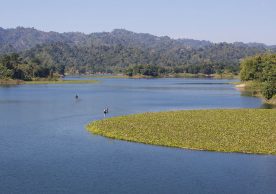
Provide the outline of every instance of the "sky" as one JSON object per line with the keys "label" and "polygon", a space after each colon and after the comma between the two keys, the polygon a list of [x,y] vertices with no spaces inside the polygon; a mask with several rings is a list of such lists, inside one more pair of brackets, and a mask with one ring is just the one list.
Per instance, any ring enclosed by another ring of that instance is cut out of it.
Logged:
{"label": "sky", "polygon": [[160,36],[168,36],[172,38],[189,38],[201,40],[208,40],[214,42],[234,42],[238,41],[247,42],[256,42],[265,43],[269,45],[276,45],[276,0],[0,0],[0,27],[7,28],[14,28],[18,26],[31,27],[45,31],[70,32],[75,31],[87,33],[109,31],[116,29],[125,29],[136,32],[148,33]]}

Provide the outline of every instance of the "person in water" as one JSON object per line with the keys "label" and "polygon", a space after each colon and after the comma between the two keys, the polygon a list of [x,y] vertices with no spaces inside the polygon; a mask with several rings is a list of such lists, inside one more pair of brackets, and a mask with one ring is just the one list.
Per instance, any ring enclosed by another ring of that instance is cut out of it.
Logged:
{"label": "person in water", "polygon": [[106,117],[106,115],[108,112],[108,111],[105,107],[104,112],[104,117]]}
{"label": "person in water", "polygon": [[106,115],[109,111],[108,107],[107,109],[106,107],[104,110],[104,116],[106,116]]}
{"label": "person in water", "polygon": [[76,94],[75,98],[78,99],[78,95]]}

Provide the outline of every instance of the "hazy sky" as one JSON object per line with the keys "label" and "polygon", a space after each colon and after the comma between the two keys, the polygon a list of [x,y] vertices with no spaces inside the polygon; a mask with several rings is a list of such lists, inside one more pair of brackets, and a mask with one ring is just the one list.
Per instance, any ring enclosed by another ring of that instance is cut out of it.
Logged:
{"label": "hazy sky", "polygon": [[248,42],[261,42],[269,44],[276,44],[276,0],[42,0],[0,0],[0,26],[4,28],[13,28],[17,26],[32,27],[46,31],[56,31],[60,32],[77,31],[88,33],[95,32],[110,31],[116,28],[122,28],[133,31],[150,33],[156,35],[167,35],[174,38],[186,38],[203,39],[218,42],[224,41],[229,42],[239,41]]}

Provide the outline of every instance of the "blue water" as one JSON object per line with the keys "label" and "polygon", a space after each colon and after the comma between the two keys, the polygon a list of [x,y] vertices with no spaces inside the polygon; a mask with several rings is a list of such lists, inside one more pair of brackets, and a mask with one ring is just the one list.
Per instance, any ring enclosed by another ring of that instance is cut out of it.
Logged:
{"label": "blue water", "polygon": [[[107,117],[150,111],[160,111],[184,109],[231,108],[257,108],[262,106],[261,100],[253,97],[241,96],[240,92],[235,89],[233,85],[227,84],[228,80],[199,79],[101,79],[100,83],[96,84],[56,85],[25,85],[9,87],[0,87],[0,193],[134,193],[257,193],[276,193],[276,156],[266,155],[254,155],[231,153],[222,153],[186,150],[140,144],[108,139],[100,136],[96,136],[86,131],[84,126],[91,121],[104,118],[103,109],[108,106],[110,112]],[[76,92],[79,96],[78,100],[74,99]]]}

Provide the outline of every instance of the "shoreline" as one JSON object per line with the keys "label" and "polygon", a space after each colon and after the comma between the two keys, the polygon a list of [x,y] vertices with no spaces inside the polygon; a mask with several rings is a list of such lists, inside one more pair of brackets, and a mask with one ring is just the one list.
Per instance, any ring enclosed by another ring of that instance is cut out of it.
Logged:
{"label": "shoreline", "polygon": [[250,92],[251,94],[251,96],[257,97],[262,99],[263,103],[271,105],[276,105],[276,96],[272,97],[271,99],[267,100],[262,96],[259,88],[259,85],[255,84],[257,83],[251,82],[240,82],[238,83],[233,83],[235,86],[235,88],[242,92]]}
{"label": "shoreline", "polygon": [[0,86],[3,85],[3,86],[7,85],[29,85],[52,84],[91,84],[98,83],[101,81],[95,80],[36,80],[32,81],[14,80],[0,80]]}
{"label": "shoreline", "polygon": [[19,85],[24,83],[24,81],[20,80],[0,80],[0,86],[3,85]]}
{"label": "shoreline", "polygon": [[[129,76],[118,74],[120,75],[67,75],[68,77],[72,76],[72,77],[76,76],[81,78],[85,78],[106,79],[152,79],[173,78],[184,78],[182,79],[189,78],[202,79],[206,78],[215,79],[227,79],[231,80],[237,78],[231,77],[218,77],[214,75],[196,74],[177,74],[161,76],[156,76],[158,77],[152,76],[147,76],[141,75]],[[11,85],[21,85],[50,84],[84,84],[101,82],[98,80],[59,80],[55,80],[40,79],[36,80],[29,81],[17,80],[0,80],[0,86]]]}
{"label": "shoreline", "polygon": [[29,81],[23,83],[25,84],[30,85],[49,84],[92,84],[100,82],[97,80],[58,80],[56,81]]}
{"label": "shoreline", "polygon": [[223,79],[238,79],[238,76],[233,74],[204,74],[198,73],[200,74],[181,73],[175,73],[173,74],[167,74],[155,76],[150,76],[146,75],[138,74],[131,76],[130,76],[123,74],[112,74],[108,75],[104,74],[99,74],[81,75],[65,75],[68,76],[74,76],[88,78],[117,78],[136,79],[149,79],[168,78],[204,78]]}

